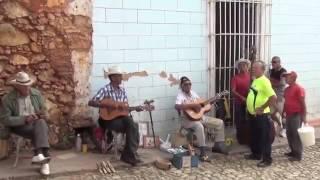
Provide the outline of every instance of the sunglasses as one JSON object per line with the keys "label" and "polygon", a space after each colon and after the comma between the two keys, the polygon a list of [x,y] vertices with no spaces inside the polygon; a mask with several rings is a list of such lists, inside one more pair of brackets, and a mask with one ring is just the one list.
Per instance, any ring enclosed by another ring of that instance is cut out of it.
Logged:
{"label": "sunglasses", "polygon": [[270,62],[273,64],[278,63],[275,61]]}

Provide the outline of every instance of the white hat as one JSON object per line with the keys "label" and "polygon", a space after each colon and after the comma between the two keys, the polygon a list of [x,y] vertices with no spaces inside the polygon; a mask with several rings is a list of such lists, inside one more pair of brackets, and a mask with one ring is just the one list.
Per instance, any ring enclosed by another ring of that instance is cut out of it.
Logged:
{"label": "white hat", "polygon": [[113,66],[111,67],[107,68],[109,69],[104,68],[105,75],[109,75],[107,76],[111,75],[116,74],[121,74],[121,75],[125,73],[120,69],[121,68],[117,66]]}
{"label": "white hat", "polygon": [[11,84],[16,85],[30,86],[31,85],[35,82],[35,79],[30,77],[27,73],[23,72],[19,72],[16,74],[16,78],[10,81]]}
{"label": "white hat", "polygon": [[242,63],[246,63],[249,67],[251,64],[250,60],[242,58],[237,61],[236,62],[235,67],[238,68],[239,64]]}

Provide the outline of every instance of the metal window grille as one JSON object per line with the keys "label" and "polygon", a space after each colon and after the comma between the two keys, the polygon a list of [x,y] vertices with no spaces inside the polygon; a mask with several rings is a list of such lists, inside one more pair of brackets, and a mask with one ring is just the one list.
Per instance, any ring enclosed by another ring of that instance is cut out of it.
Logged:
{"label": "metal window grille", "polygon": [[[241,58],[262,60],[266,62],[270,60],[271,20],[271,6],[272,0],[208,0],[207,14],[209,38],[208,53],[208,76],[209,81],[208,90],[208,96],[212,97],[218,92],[225,90],[231,90],[230,85],[232,76],[236,73],[235,62]],[[230,125],[234,124],[232,119],[234,113],[230,113],[232,114],[231,120],[225,124]],[[232,95],[229,99],[229,104],[233,105]],[[233,108],[231,108],[231,112],[233,112]]]}

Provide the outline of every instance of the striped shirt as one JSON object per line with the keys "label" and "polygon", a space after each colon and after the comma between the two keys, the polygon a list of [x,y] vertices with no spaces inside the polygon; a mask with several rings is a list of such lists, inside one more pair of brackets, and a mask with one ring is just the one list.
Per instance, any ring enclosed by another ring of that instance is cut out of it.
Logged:
{"label": "striped shirt", "polygon": [[113,88],[111,84],[109,83],[104,87],[100,89],[97,93],[92,99],[94,101],[100,101],[106,98],[110,98],[115,101],[120,102],[127,102],[128,100],[127,95],[124,88],[122,87],[119,88],[121,89],[117,89]]}

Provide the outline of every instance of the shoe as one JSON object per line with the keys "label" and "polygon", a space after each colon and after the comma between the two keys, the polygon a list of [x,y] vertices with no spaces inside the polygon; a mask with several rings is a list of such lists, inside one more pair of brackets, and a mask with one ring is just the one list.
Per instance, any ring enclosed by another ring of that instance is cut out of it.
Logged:
{"label": "shoe", "polygon": [[280,133],[280,137],[286,138],[287,137],[286,134],[286,129],[282,129]]}
{"label": "shoe", "polygon": [[252,154],[248,154],[250,155],[246,155],[243,157],[247,160],[260,160],[261,158],[256,155]]}
{"label": "shoe", "polygon": [[215,147],[212,147],[212,152],[217,153],[219,153],[227,155],[229,154],[229,149],[227,148],[226,147],[224,143],[220,142],[218,142],[218,143],[213,146]]}
{"label": "shoe", "polygon": [[289,159],[288,160],[292,162],[296,161],[300,162],[302,159],[303,158],[295,157],[289,157]]}
{"label": "shoe", "polygon": [[199,158],[201,162],[206,162],[210,163],[211,161],[207,155],[201,155]]}
{"label": "shoe", "polygon": [[48,163],[51,159],[50,157],[44,157],[44,155],[42,154],[38,154],[38,155],[33,157],[32,160],[32,162],[30,163],[35,164],[44,164]]}
{"label": "shoe", "polygon": [[293,152],[287,152],[289,153],[284,153],[285,156],[292,157],[294,156]]}
{"label": "shoe", "polygon": [[141,160],[141,159],[137,158],[136,160],[137,164],[140,164],[144,162]]}
{"label": "shoe", "polygon": [[136,166],[138,164],[143,162],[140,160],[129,158],[124,158],[122,155],[120,159],[120,160],[126,163],[131,165],[132,166]]}
{"label": "shoe", "polygon": [[258,163],[257,166],[258,167],[262,168],[266,167],[271,166],[272,162],[266,161],[262,161]]}
{"label": "shoe", "polygon": [[46,175],[46,176],[50,174],[50,168],[48,163],[44,164],[41,166],[40,172],[42,175]]}

